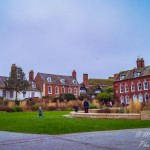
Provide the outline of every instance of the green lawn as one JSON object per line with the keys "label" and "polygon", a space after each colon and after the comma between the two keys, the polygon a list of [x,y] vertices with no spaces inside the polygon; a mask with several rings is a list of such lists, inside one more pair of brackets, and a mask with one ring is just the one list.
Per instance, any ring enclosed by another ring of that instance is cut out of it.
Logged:
{"label": "green lawn", "polygon": [[123,129],[140,128],[149,128],[150,126],[150,121],[132,120],[117,120],[97,119],[87,119],[67,118],[62,115],[68,114],[70,112],[62,111],[52,111],[50,112],[44,112],[45,118],[42,118],[38,119],[37,114],[37,112],[24,112],[12,113],[0,112],[0,130],[3,131],[9,131],[27,133],[48,134],[64,134],[69,133],[86,132],[92,131],[113,130]]}

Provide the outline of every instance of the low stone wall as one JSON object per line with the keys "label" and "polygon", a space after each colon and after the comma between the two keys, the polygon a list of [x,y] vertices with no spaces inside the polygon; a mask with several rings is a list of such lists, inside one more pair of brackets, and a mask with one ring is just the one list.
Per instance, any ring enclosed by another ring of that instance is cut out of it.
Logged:
{"label": "low stone wall", "polygon": [[150,120],[150,111],[141,111],[141,120]]}
{"label": "low stone wall", "polygon": [[70,112],[70,116],[72,117],[79,118],[90,118],[105,119],[122,119],[137,120],[141,120],[141,115],[139,114],[133,113],[129,113],[131,114],[127,113],[126,114],[124,113],[91,113],[77,112],[78,113],[74,112]]}

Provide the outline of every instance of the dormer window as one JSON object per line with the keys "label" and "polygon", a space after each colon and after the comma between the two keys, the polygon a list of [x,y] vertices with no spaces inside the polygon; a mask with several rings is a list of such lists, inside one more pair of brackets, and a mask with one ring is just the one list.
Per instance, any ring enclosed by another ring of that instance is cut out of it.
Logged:
{"label": "dormer window", "polygon": [[60,82],[63,84],[65,84],[66,80],[65,82],[65,79],[61,79]]}
{"label": "dormer window", "polygon": [[75,84],[77,84],[77,80],[76,81],[75,79],[71,81]]}
{"label": "dormer window", "polygon": [[139,72],[134,72],[134,77],[139,77],[141,73]]}
{"label": "dormer window", "polygon": [[49,82],[51,82],[51,77],[48,77],[47,80]]}
{"label": "dormer window", "polygon": [[36,88],[36,86],[33,82],[32,87],[32,88]]}
{"label": "dormer window", "polygon": [[125,75],[120,75],[119,79],[122,80],[125,78]]}

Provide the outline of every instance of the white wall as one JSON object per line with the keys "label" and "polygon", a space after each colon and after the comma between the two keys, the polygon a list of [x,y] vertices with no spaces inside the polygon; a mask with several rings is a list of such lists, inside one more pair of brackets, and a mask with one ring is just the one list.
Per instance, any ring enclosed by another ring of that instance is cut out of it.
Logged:
{"label": "white wall", "polygon": [[[32,92],[34,92],[34,97],[38,97],[41,98],[41,93],[37,91],[26,91],[25,97],[23,97],[23,93],[21,92],[17,94],[17,98],[18,100],[22,100],[26,98],[31,98],[32,96]],[[15,100],[16,98],[16,93],[14,90],[13,94],[13,98],[10,98],[10,91],[6,91],[6,97],[3,99]],[[0,89],[0,96],[3,97],[3,89]]]}

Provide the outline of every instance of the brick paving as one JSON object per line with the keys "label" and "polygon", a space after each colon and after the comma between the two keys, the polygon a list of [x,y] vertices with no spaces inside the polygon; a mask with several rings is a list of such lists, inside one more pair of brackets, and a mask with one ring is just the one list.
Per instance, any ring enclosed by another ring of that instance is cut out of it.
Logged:
{"label": "brick paving", "polygon": [[73,134],[53,135],[48,135],[30,134],[16,133],[10,132],[0,131],[0,150],[150,150],[150,128],[147,128],[143,129],[137,129],[121,130],[105,131],[93,132],[77,133]]}

